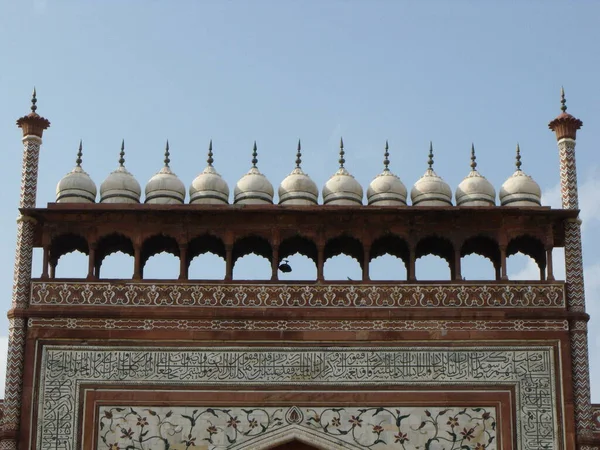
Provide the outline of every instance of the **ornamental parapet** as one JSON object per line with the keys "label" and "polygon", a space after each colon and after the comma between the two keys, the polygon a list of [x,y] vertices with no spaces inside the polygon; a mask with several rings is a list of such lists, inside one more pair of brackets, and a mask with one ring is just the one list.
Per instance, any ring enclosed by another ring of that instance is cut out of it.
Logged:
{"label": "ornamental parapet", "polygon": [[228,283],[224,284],[190,283],[106,282],[51,282],[38,280],[31,283],[31,306],[55,306],[78,305],[84,306],[189,307],[281,308],[390,308],[397,307],[408,308],[431,307],[476,308],[566,308],[564,284],[560,282],[532,283],[528,282],[444,284],[440,283],[396,284],[313,284]]}

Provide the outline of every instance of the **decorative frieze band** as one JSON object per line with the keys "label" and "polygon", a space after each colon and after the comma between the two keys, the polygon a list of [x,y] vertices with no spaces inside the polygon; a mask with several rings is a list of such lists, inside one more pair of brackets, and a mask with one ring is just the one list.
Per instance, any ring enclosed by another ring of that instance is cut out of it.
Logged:
{"label": "decorative frieze band", "polygon": [[142,331],[163,330],[188,331],[443,331],[569,331],[569,325],[567,320],[438,320],[340,320],[336,319],[286,320],[224,319],[106,319],[71,318],[29,318],[28,328],[45,328],[83,330],[138,330]]}
{"label": "decorative frieze band", "polygon": [[37,450],[66,450],[76,447],[80,409],[80,388],[87,383],[117,388],[124,385],[155,386],[174,386],[184,389],[199,389],[203,386],[217,386],[233,392],[241,386],[288,386],[292,385],[315,386],[392,386],[397,389],[403,386],[469,387],[514,386],[515,398],[517,449],[538,450],[542,448],[560,449],[555,372],[554,352],[552,346],[508,347],[459,347],[387,348],[375,347],[295,348],[255,347],[167,348],[92,346],[45,346],[42,351],[38,408]]}
{"label": "decorative frieze band", "polygon": [[118,306],[231,307],[256,308],[359,307],[381,308],[396,307],[528,308],[536,307],[551,308],[565,308],[564,284],[560,283],[526,284],[386,284],[363,284],[357,285],[343,284],[231,284],[223,285],[209,284],[147,283],[71,282],[45,282],[37,281],[32,283],[31,305],[73,305]]}

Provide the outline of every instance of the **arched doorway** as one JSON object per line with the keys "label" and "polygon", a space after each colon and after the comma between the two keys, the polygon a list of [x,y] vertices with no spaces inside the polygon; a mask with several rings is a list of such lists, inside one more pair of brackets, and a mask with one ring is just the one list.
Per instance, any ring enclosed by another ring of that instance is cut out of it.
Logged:
{"label": "arched doorway", "polygon": [[293,441],[283,444],[273,448],[273,450],[316,450],[316,447],[313,447],[297,440],[293,440]]}

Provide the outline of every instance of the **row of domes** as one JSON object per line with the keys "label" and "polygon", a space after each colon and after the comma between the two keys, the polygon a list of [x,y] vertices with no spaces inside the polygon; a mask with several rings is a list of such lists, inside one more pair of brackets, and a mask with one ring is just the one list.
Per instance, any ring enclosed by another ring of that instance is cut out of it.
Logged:
{"label": "row of domes", "polygon": [[[185,184],[170,170],[169,145],[167,141],[163,168],[149,180],[145,188],[145,204],[183,204],[186,196]],[[323,205],[361,205],[363,200],[363,188],[345,168],[343,140],[340,140],[340,167],[322,189]],[[316,184],[301,168],[301,147],[299,141],[295,168],[282,182],[279,188],[279,204],[304,206],[317,205],[319,193]],[[229,200],[229,187],[213,166],[212,140],[208,152],[207,167],[193,181],[189,189],[190,204],[227,204]],[[100,188],[100,203],[140,203],[141,186],[124,165],[124,143],[122,143],[118,168],[105,179]],[[370,184],[367,191],[368,204],[382,206],[406,206],[407,189],[398,176],[390,171],[388,146],[386,141],[384,160],[384,169]],[[499,197],[502,206],[539,206],[541,202],[541,191],[539,185],[521,170],[520,150],[517,144],[516,170],[502,186]],[[411,191],[412,206],[452,206],[452,192],[450,186],[433,171],[433,149],[430,143],[428,167],[424,175],[416,182]],[[75,168],[58,183],[56,194],[58,203],[95,203],[97,190],[94,182],[82,168],[82,146],[80,142]],[[252,155],[252,167],[237,183],[234,190],[234,204],[273,204],[274,188],[257,167],[257,148],[255,142]],[[459,185],[455,194],[457,206],[495,206],[496,192],[492,185],[477,169],[474,147],[471,148],[471,171]]]}

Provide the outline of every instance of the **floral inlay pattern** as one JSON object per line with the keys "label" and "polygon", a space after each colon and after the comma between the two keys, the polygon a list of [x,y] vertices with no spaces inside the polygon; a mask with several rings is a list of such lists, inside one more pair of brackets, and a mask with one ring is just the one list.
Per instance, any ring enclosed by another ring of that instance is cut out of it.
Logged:
{"label": "floral inlay pattern", "polygon": [[265,441],[271,433],[284,431],[286,427],[300,427],[312,434],[326,435],[328,440],[346,448],[382,449],[391,448],[406,450],[428,449],[463,450],[492,450],[497,448],[495,408],[491,407],[352,407],[236,407],[232,408],[198,407],[102,406],[99,412],[98,439],[97,448],[111,450],[145,450],[164,449],[175,450],[205,448],[211,450],[235,448],[255,448],[257,441]]}
{"label": "floral inlay pattern", "polygon": [[32,282],[31,305],[81,305],[114,306],[131,305],[135,306],[210,307],[276,308],[287,307],[291,308],[324,307],[332,308],[347,307],[370,307],[374,308],[405,307],[525,308],[530,307],[565,308],[564,284],[560,283],[528,284],[491,284],[437,285],[433,284],[353,285],[306,285],[296,284],[274,285],[268,284],[262,285],[234,284],[222,285],[162,283],[158,284],[128,283],[123,284],[100,282],[89,283],[71,282],[37,282]]}

